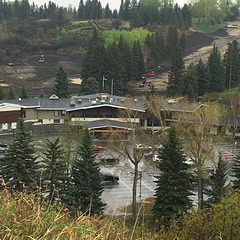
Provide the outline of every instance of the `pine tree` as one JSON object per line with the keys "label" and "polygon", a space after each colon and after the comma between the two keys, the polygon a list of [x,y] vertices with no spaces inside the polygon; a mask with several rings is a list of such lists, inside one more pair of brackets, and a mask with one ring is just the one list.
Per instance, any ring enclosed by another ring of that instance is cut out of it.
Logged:
{"label": "pine tree", "polygon": [[209,205],[219,203],[222,197],[227,197],[228,189],[229,189],[229,185],[227,185],[228,175],[228,166],[227,162],[223,161],[221,154],[220,154],[218,163],[215,172],[211,174],[211,176],[209,180],[209,188],[205,191],[208,197],[207,203],[208,207]]}
{"label": "pine tree", "polygon": [[177,28],[175,27],[171,26],[168,28],[167,39],[167,53],[169,57],[170,59],[172,55],[174,51],[174,50],[178,44],[178,37]]}
{"label": "pine tree", "polygon": [[191,200],[188,198],[191,194],[191,187],[190,189],[191,177],[188,171],[189,166],[185,163],[186,159],[181,145],[176,135],[176,131],[174,128],[170,128],[167,139],[163,143],[163,148],[160,149],[159,153],[160,163],[156,166],[161,172],[156,181],[157,185],[155,192],[156,200],[153,209],[154,218],[159,220],[163,224],[167,224],[174,215],[178,215],[180,211],[186,211],[191,205]]}
{"label": "pine tree", "polygon": [[208,63],[207,61],[209,72],[209,84],[209,90],[212,92],[218,92],[223,90],[225,85],[225,71],[222,59],[221,58],[221,54],[218,49],[216,45],[214,43],[213,49],[208,59]]}
{"label": "pine tree", "polygon": [[239,67],[240,63],[240,51],[239,44],[237,40],[232,41],[234,42],[228,44],[228,47],[224,55],[224,59],[223,61],[225,66],[226,72],[226,87],[229,89],[236,87],[240,84],[240,71]]}
{"label": "pine tree", "polygon": [[209,87],[209,73],[207,65],[203,63],[201,57],[196,66],[197,81],[198,85],[198,96],[202,96],[203,95],[208,91]]}
{"label": "pine tree", "polygon": [[240,189],[240,156],[237,156],[234,160],[232,167],[232,176],[234,179],[232,180],[233,188],[236,189]]}
{"label": "pine tree", "polygon": [[22,85],[21,94],[21,96],[19,96],[23,99],[29,98],[28,97],[27,91],[24,85]]}
{"label": "pine tree", "polygon": [[144,57],[142,53],[141,48],[139,41],[134,41],[134,43],[132,51],[132,57],[133,71],[133,75],[134,77],[141,76],[144,72],[145,68],[144,63]]}
{"label": "pine tree", "polygon": [[12,85],[9,86],[8,99],[15,99],[15,93],[13,88]]}
{"label": "pine tree", "polygon": [[80,0],[78,10],[78,15],[79,19],[83,19],[84,17],[84,5],[83,0]]}
{"label": "pine tree", "polygon": [[44,152],[43,153],[42,167],[43,171],[42,176],[42,185],[45,191],[49,191],[49,196],[48,194],[49,202],[54,202],[56,198],[61,199],[64,193],[65,193],[65,189],[64,186],[67,178],[66,174],[67,166],[64,158],[65,154],[63,148],[60,143],[59,141],[59,137],[52,141],[51,141],[47,139],[46,142],[46,147]]}
{"label": "pine tree", "polygon": [[182,54],[181,48],[178,46],[176,47],[175,47],[171,60],[171,67],[169,72],[168,81],[167,92],[168,96],[179,96],[183,95],[184,91],[184,83],[185,67]]}
{"label": "pine tree", "polygon": [[39,165],[37,159],[36,152],[34,146],[32,142],[32,137],[30,133],[26,129],[23,119],[19,119],[13,141],[9,147],[6,151],[4,159],[0,163],[1,174],[5,182],[10,189],[15,189],[19,191],[23,191],[24,187],[29,187],[35,183],[38,179],[39,174]]}
{"label": "pine tree", "polygon": [[67,74],[65,70],[60,66],[59,70],[56,76],[55,83],[56,81],[55,88],[55,93],[58,97],[63,98],[65,98],[69,97],[70,94],[69,89],[69,82],[67,78]]}
{"label": "pine tree", "polygon": [[91,78],[91,77],[89,78],[85,81],[82,82],[82,89],[81,94],[85,95],[94,94],[99,92],[98,89],[98,84],[95,78]]}
{"label": "pine tree", "polygon": [[196,68],[194,64],[192,62],[188,67],[185,74],[184,81],[184,94],[186,94],[187,95],[189,99],[193,100],[195,97],[198,91],[197,76]]}
{"label": "pine tree", "polygon": [[75,159],[73,166],[72,172],[73,186],[73,190],[72,195],[75,200],[75,205],[76,211],[80,206],[82,213],[100,214],[103,210],[105,205],[101,199],[101,195],[103,191],[102,178],[100,171],[99,164],[96,160],[96,156],[92,148],[92,138],[88,129],[85,129],[80,147],[79,146],[78,153],[79,157]]}

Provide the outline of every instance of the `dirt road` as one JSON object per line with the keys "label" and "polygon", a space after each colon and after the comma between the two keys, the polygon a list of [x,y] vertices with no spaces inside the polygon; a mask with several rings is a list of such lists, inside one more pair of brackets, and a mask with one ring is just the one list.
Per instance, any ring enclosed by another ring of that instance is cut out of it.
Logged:
{"label": "dirt road", "polygon": [[[229,28],[226,30],[221,29],[214,33],[210,34],[206,34],[194,33],[188,41],[188,45],[193,45],[192,48],[193,49],[191,53],[184,57],[185,67],[192,63],[196,64],[201,57],[204,62],[206,62],[212,50],[213,44],[214,42],[223,56],[227,48],[227,44],[235,40],[240,40],[240,22],[237,21],[230,24],[239,25],[239,28]],[[140,83],[141,82],[133,81],[130,84],[131,91],[131,95],[135,93],[137,95],[144,95],[151,90],[152,83],[158,92],[165,92],[167,87],[168,79],[168,68],[167,71],[159,72],[155,78],[148,78],[145,87],[139,87]],[[197,48],[202,45],[204,46]]]}

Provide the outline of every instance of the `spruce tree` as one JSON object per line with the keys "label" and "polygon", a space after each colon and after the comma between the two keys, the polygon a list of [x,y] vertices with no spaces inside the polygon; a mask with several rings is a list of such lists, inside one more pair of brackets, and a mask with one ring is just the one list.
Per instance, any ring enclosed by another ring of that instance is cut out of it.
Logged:
{"label": "spruce tree", "polygon": [[24,123],[24,119],[19,119],[13,141],[9,147],[6,151],[4,159],[0,163],[0,168],[2,177],[9,188],[21,191],[26,187],[30,187],[32,185],[38,180],[39,172],[39,165],[37,159],[36,151],[32,141],[32,137],[31,133],[27,131]]}
{"label": "spruce tree", "polygon": [[22,85],[21,94],[21,96],[19,96],[23,99],[29,98],[28,97],[27,91],[24,85]]}
{"label": "spruce tree", "polygon": [[222,59],[221,58],[221,54],[218,49],[216,45],[214,43],[213,49],[208,59],[208,63],[207,61],[209,72],[209,90],[212,92],[218,92],[223,90],[225,86],[225,71]]}
{"label": "spruce tree", "polygon": [[156,181],[157,185],[155,192],[156,200],[153,209],[154,218],[159,220],[161,224],[167,224],[172,217],[179,214],[179,211],[186,211],[191,205],[191,200],[188,198],[191,194],[191,187],[190,189],[191,177],[188,171],[189,165],[185,163],[186,159],[181,145],[176,135],[176,130],[173,128],[171,128],[167,137],[163,143],[163,147],[159,150],[159,154],[160,162],[157,167],[161,172]]}
{"label": "spruce tree", "polygon": [[56,81],[55,88],[55,93],[58,97],[63,98],[65,98],[69,97],[70,94],[69,89],[69,82],[67,78],[67,74],[65,70],[60,66],[59,70],[56,76],[55,83]]}
{"label": "spruce tree", "polygon": [[197,81],[198,87],[198,96],[201,96],[205,94],[209,89],[209,73],[207,65],[203,63],[201,57],[196,66]]}
{"label": "spruce tree", "polygon": [[96,156],[92,148],[93,143],[91,135],[87,128],[85,129],[80,146],[78,150],[78,156],[75,160],[72,171],[73,189],[72,196],[74,199],[74,204],[77,211],[79,207],[82,212],[88,214],[88,212],[92,214],[100,214],[103,210],[105,205],[101,199],[101,195],[103,191],[102,178],[102,174],[100,173],[100,169],[99,164],[96,160]]}
{"label": "spruce tree", "polygon": [[240,51],[239,44],[237,40],[232,41],[234,42],[228,44],[228,47],[224,55],[224,59],[223,61],[225,66],[226,72],[226,87],[229,89],[236,87],[240,84],[240,71],[239,67],[240,63]]}
{"label": "spruce tree", "polygon": [[59,141],[59,137],[52,141],[51,141],[47,139],[46,142],[46,147],[44,152],[43,153],[42,167],[43,171],[42,176],[42,185],[45,191],[49,192],[48,199],[49,197],[49,202],[54,202],[56,198],[61,199],[65,192],[65,189],[64,187],[67,177],[66,175],[67,167],[65,160],[65,154],[63,148],[60,143]]}
{"label": "spruce tree", "polygon": [[9,86],[8,99],[15,99],[15,93],[13,88],[12,85]]}
{"label": "spruce tree", "polygon": [[232,167],[232,173],[233,181],[232,179],[233,188],[236,189],[240,189],[240,156],[237,156],[234,160]]}
{"label": "spruce tree", "polygon": [[227,186],[228,174],[228,166],[227,162],[223,160],[221,155],[220,153],[219,159],[215,172],[212,173],[210,178],[209,181],[209,188],[205,190],[205,192],[209,198],[208,197],[207,204],[208,206],[212,204],[214,204],[219,203],[222,197],[226,197],[228,192],[229,186],[228,184]]}
{"label": "spruce tree", "polygon": [[98,89],[98,83],[95,78],[93,78],[89,77],[86,81],[82,81],[82,85],[81,83],[82,87],[81,94],[85,95],[94,94],[99,92]]}
{"label": "spruce tree", "polygon": [[185,67],[183,59],[182,52],[181,48],[178,46],[176,47],[175,47],[171,60],[171,67],[169,73],[168,79],[167,94],[169,96],[182,96],[184,92],[184,81],[185,71]]}

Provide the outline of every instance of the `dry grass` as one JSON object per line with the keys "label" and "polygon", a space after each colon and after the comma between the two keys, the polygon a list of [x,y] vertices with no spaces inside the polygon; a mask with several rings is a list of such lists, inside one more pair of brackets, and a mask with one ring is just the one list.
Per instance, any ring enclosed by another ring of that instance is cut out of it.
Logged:
{"label": "dry grass", "polygon": [[[85,214],[79,214],[78,219],[73,219],[70,215],[68,209],[62,205],[58,204],[51,206],[42,201],[38,194],[16,193],[13,194],[3,187],[2,191],[0,193],[0,239],[10,240],[11,239],[51,240],[55,239],[62,240],[81,240],[85,239],[90,240],[113,240],[150,239],[151,233],[145,233],[142,229],[142,224],[139,228],[136,222],[132,222],[129,226],[129,220],[124,216],[120,218],[115,216],[106,217],[98,216],[88,216]],[[144,201],[146,205],[146,200]]]}
{"label": "dry grass", "polygon": [[[152,209],[155,202],[155,196],[151,196],[146,198],[145,198],[140,201],[137,202],[137,211],[139,215],[144,215],[144,214],[148,215],[151,214]],[[132,204],[130,204],[125,206],[117,208],[118,212],[119,211],[130,213],[132,212]]]}

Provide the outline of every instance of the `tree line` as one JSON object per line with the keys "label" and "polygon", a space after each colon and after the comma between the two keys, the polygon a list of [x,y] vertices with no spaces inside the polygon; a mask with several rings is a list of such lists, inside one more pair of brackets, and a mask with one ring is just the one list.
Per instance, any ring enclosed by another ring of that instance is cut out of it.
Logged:
{"label": "tree line", "polygon": [[183,60],[181,48],[175,47],[171,60],[171,68],[169,74],[169,81],[167,89],[168,96],[181,96],[186,95],[190,99],[196,99],[197,96],[202,96],[209,92],[220,92],[226,89],[230,89],[235,88],[239,86],[240,73],[239,69],[240,63],[240,55],[239,44],[237,40],[228,43],[226,51],[222,57],[218,47],[214,44],[211,52],[206,63],[204,63],[201,58],[196,65],[192,63],[185,70],[185,65]]}
{"label": "tree line", "polygon": [[171,1],[164,1],[156,0],[152,1],[146,0],[147,1],[128,0],[122,1],[119,10],[115,9],[111,10],[108,3],[105,7],[102,7],[101,2],[96,0],[80,0],[78,7],[70,7],[66,8],[60,7],[55,3],[51,1],[47,4],[37,6],[34,2],[31,6],[27,0],[10,2],[0,0],[0,20],[7,20],[13,17],[16,17],[22,19],[51,19],[59,25],[65,24],[70,20],[82,20],[108,18],[119,19],[130,21],[131,27],[139,27],[146,26],[149,24],[156,24],[173,25],[179,28],[187,29],[191,26],[193,18],[196,18],[198,24],[202,21],[212,25],[219,23],[224,20],[235,20],[238,15],[238,2],[222,1],[218,2],[217,0],[210,1],[202,0],[196,1],[192,4],[185,4],[182,8],[177,4],[173,5]]}

